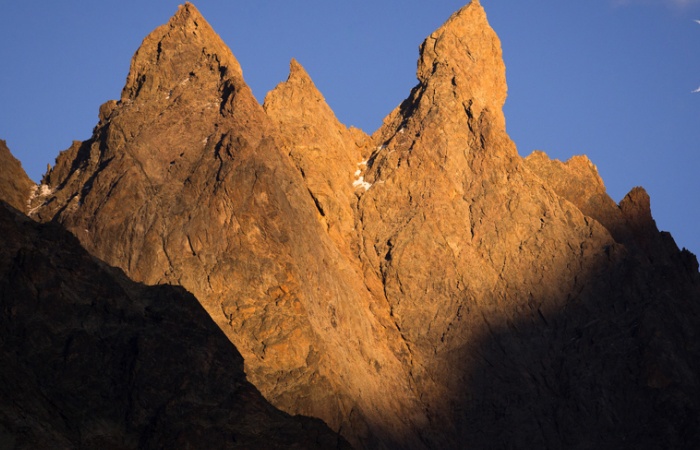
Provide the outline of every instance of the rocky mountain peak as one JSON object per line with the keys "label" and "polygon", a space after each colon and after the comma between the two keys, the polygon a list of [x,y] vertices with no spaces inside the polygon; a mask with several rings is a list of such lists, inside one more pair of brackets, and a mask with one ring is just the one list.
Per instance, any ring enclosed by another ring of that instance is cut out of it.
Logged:
{"label": "rocky mountain peak", "polygon": [[90,175],[106,167],[105,162],[129,161],[124,167],[139,168],[136,172],[152,186],[162,186],[168,181],[183,182],[204,152],[208,152],[223,139],[219,129],[232,129],[247,135],[248,147],[254,147],[260,140],[268,124],[267,117],[244,80],[240,66],[231,51],[193,5],[183,4],[167,23],[157,28],[146,37],[132,59],[129,73],[119,101],[110,100],[99,108],[99,121],[92,139],[71,147],[64,158],[58,158],[55,169],[46,174],[45,179],[49,185],[74,174],[78,176],[70,181],[77,184],[84,183]]}
{"label": "rocky mountain peak", "polygon": [[360,161],[363,144],[369,138],[359,130],[350,130],[340,122],[304,68],[293,58],[290,63],[290,72],[287,80],[268,93],[263,106],[267,114],[278,127],[282,144],[296,166],[314,200],[320,215],[320,219],[332,238],[340,248],[349,251],[348,236],[353,235],[354,215],[352,208],[355,191],[353,184]]}
{"label": "rocky mountain peak", "polygon": [[[313,133],[321,132],[323,134],[342,136],[340,140],[362,141],[368,137],[357,129],[350,130],[338,120],[335,114],[303,66],[293,58],[290,62],[290,70],[287,80],[279,84],[265,96],[263,107],[268,116],[285,130],[290,131],[294,129],[294,133],[306,133],[308,138]],[[348,158],[355,163],[360,154],[358,149],[350,149],[350,155],[340,156],[343,160]],[[338,145],[345,146],[337,142],[333,144],[327,142],[323,151],[330,152],[337,150]]]}
{"label": "rocky mountain peak", "polygon": [[217,76],[223,81],[228,80],[238,85],[242,83],[242,72],[239,64],[229,49],[196,8],[190,3],[184,3],[167,23],[159,27],[146,37],[133,59],[127,81],[122,93],[122,101],[132,101],[146,93],[168,98],[179,88],[204,76],[211,75]]}
{"label": "rocky mountain peak", "polygon": [[[505,120],[502,110],[507,91],[500,41],[488,22],[484,9],[478,2],[471,2],[455,13],[421,44],[417,70],[418,85],[412,90],[410,96],[391,113],[373,136],[378,152],[371,158],[375,163],[368,179],[376,178],[372,172],[382,172],[386,176],[402,165],[401,161],[411,159],[430,160],[437,165],[454,165],[445,171],[456,176],[452,183],[461,184],[468,165],[479,172],[488,167],[501,173],[508,170],[504,165],[512,165],[517,157],[517,151],[505,131]],[[480,145],[487,140],[500,141],[498,145]]]}
{"label": "rocky mountain peak", "polygon": [[303,67],[296,59],[292,58],[290,62],[290,72],[289,79],[300,77],[298,78],[306,78],[310,79],[307,72]]}
{"label": "rocky mountain peak", "polygon": [[339,123],[322,95],[303,66],[293,58],[290,62],[290,70],[287,80],[281,83],[266,95],[263,106],[268,115],[283,123],[283,115],[288,119],[295,115],[299,121],[305,117],[311,117],[315,115],[309,108],[321,113],[327,117],[332,117],[334,122]]}
{"label": "rocky mountain peak", "polygon": [[487,108],[499,113],[505,101],[507,90],[504,62],[499,38],[489,24],[484,10],[478,1],[473,1],[455,13],[438,29],[429,36],[421,45],[417,74],[419,80],[423,85],[438,86],[445,94],[454,92],[464,101],[473,101],[480,109]]}

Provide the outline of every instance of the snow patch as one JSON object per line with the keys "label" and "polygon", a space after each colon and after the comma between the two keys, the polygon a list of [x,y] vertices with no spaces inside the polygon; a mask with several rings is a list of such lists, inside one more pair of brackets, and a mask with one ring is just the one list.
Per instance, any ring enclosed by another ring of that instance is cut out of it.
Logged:
{"label": "snow patch", "polygon": [[356,178],[353,183],[353,187],[358,188],[363,188],[366,192],[372,185],[372,184],[364,180],[364,176],[362,174],[363,170],[362,167],[366,167],[368,162],[367,160],[363,160],[357,164],[358,168],[354,174],[355,178]]}
{"label": "snow patch", "polygon": [[54,192],[53,191],[48,185],[42,184],[38,187],[38,196],[43,197],[50,195]]}
{"label": "snow patch", "polygon": [[39,189],[39,185],[34,185],[30,190],[30,191],[26,206],[26,207],[28,211],[30,207],[32,202],[36,197],[38,189]]}
{"label": "snow patch", "polygon": [[29,198],[27,202],[28,215],[30,216],[37,211],[41,207],[46,203],[44,201],[40,202],[35,208],[29,209],[31,205],[35,199],[43,199],[53,194],[53,191],[48,185],[43,184],[34,186],[31,192]]}
{"label": "snow patch", "polygon": [[372,185],[371,183],[364,181],[364,178],[365,177],[361,176],[353,182],[353,187],[358,187],[362,188],[366,191],[369,190]]}

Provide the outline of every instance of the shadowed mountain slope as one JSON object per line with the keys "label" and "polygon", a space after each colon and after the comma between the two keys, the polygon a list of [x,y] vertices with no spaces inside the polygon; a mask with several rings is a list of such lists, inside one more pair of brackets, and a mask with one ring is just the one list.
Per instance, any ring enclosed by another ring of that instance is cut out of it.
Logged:
{"label": "shadowed mountain slope", "polygon": [[317,419],[290,416],[272,407],[245,378],[241,356],[192,295],[178,286],[146,286],[130,281],[120,270],[111,268],[88,254],[72,236],[56,224],[39,225],[0,201],[0,310],[0,354],[4,365],[0,373],[0,448],[320,448],[343,448],[347,445]]}

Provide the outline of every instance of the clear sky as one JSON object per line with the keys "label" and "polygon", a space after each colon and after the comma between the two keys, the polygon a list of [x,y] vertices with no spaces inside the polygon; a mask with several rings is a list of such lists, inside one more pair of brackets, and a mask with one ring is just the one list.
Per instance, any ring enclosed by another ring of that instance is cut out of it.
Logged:
{"label": "clear sky", "polygon": [[[505,109],[508,131],[523,157],[538,148],[563,161],[575,154],[586,154],[597,166],[612,198],[618,202],[633,186],[643,185],[652,197],[652,212],[660,229],[670,231],[679,245],[699,254],[700,192],[700,93],[690,93],[700,86],[700,23],[700,0],[599,0],[584,2],[553,0],[481,0],[492,25],[502,40],[510,94]],[[293,56],[305,67],[341,121],[372,133],[416,83],[415,73],[418,44],[468,0],[359,0],[342,2],[326,0],[285,1],[279,0],[201,0],[193,2],[239,58],[246,80],[259,100],[279,82],[286,79],[289,61]],[[64,2],[4,2],[0,42],[0,134],[31,177],[38,182],[50,162],[74,140],[88,139],[97,120],[98,106],[108,99],[119,99],[132,56],[144,37],[157,26],[167,21],[181,1],[75,0]]]}

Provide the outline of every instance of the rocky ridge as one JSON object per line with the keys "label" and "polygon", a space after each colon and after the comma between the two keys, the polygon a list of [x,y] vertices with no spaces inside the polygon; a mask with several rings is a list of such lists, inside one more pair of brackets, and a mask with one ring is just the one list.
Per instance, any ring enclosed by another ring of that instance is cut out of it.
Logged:
{"label": "rocky ridge", "polygon": [[303,68],[292,60],[289,79],[269,93],[262,107],[253,97],[232,54],[191,4],[183,5],[169,22],[147,37],[134,58],[121,101],[103,104],[93,138],[62,152],[31,206],[34,219],[63,223],[89,251],[143,284],[178,284],[192,293],[245,358],[246,373],[270,402],[288,412],[318,416],[359,448],[460,448],[588,447],[683,448],[699,442],[698,411],[700,298],[697,259],[656,228],[644,189],[634,188],[618,206],[609,198],[594,166],[582,156],[561,164],[539,152],[522,159],[506,132],[502,108],[507,91],[500,43],[478,1],[471,1],[421,44],[417,74],[419,83],[371,137],[341,125]]}

